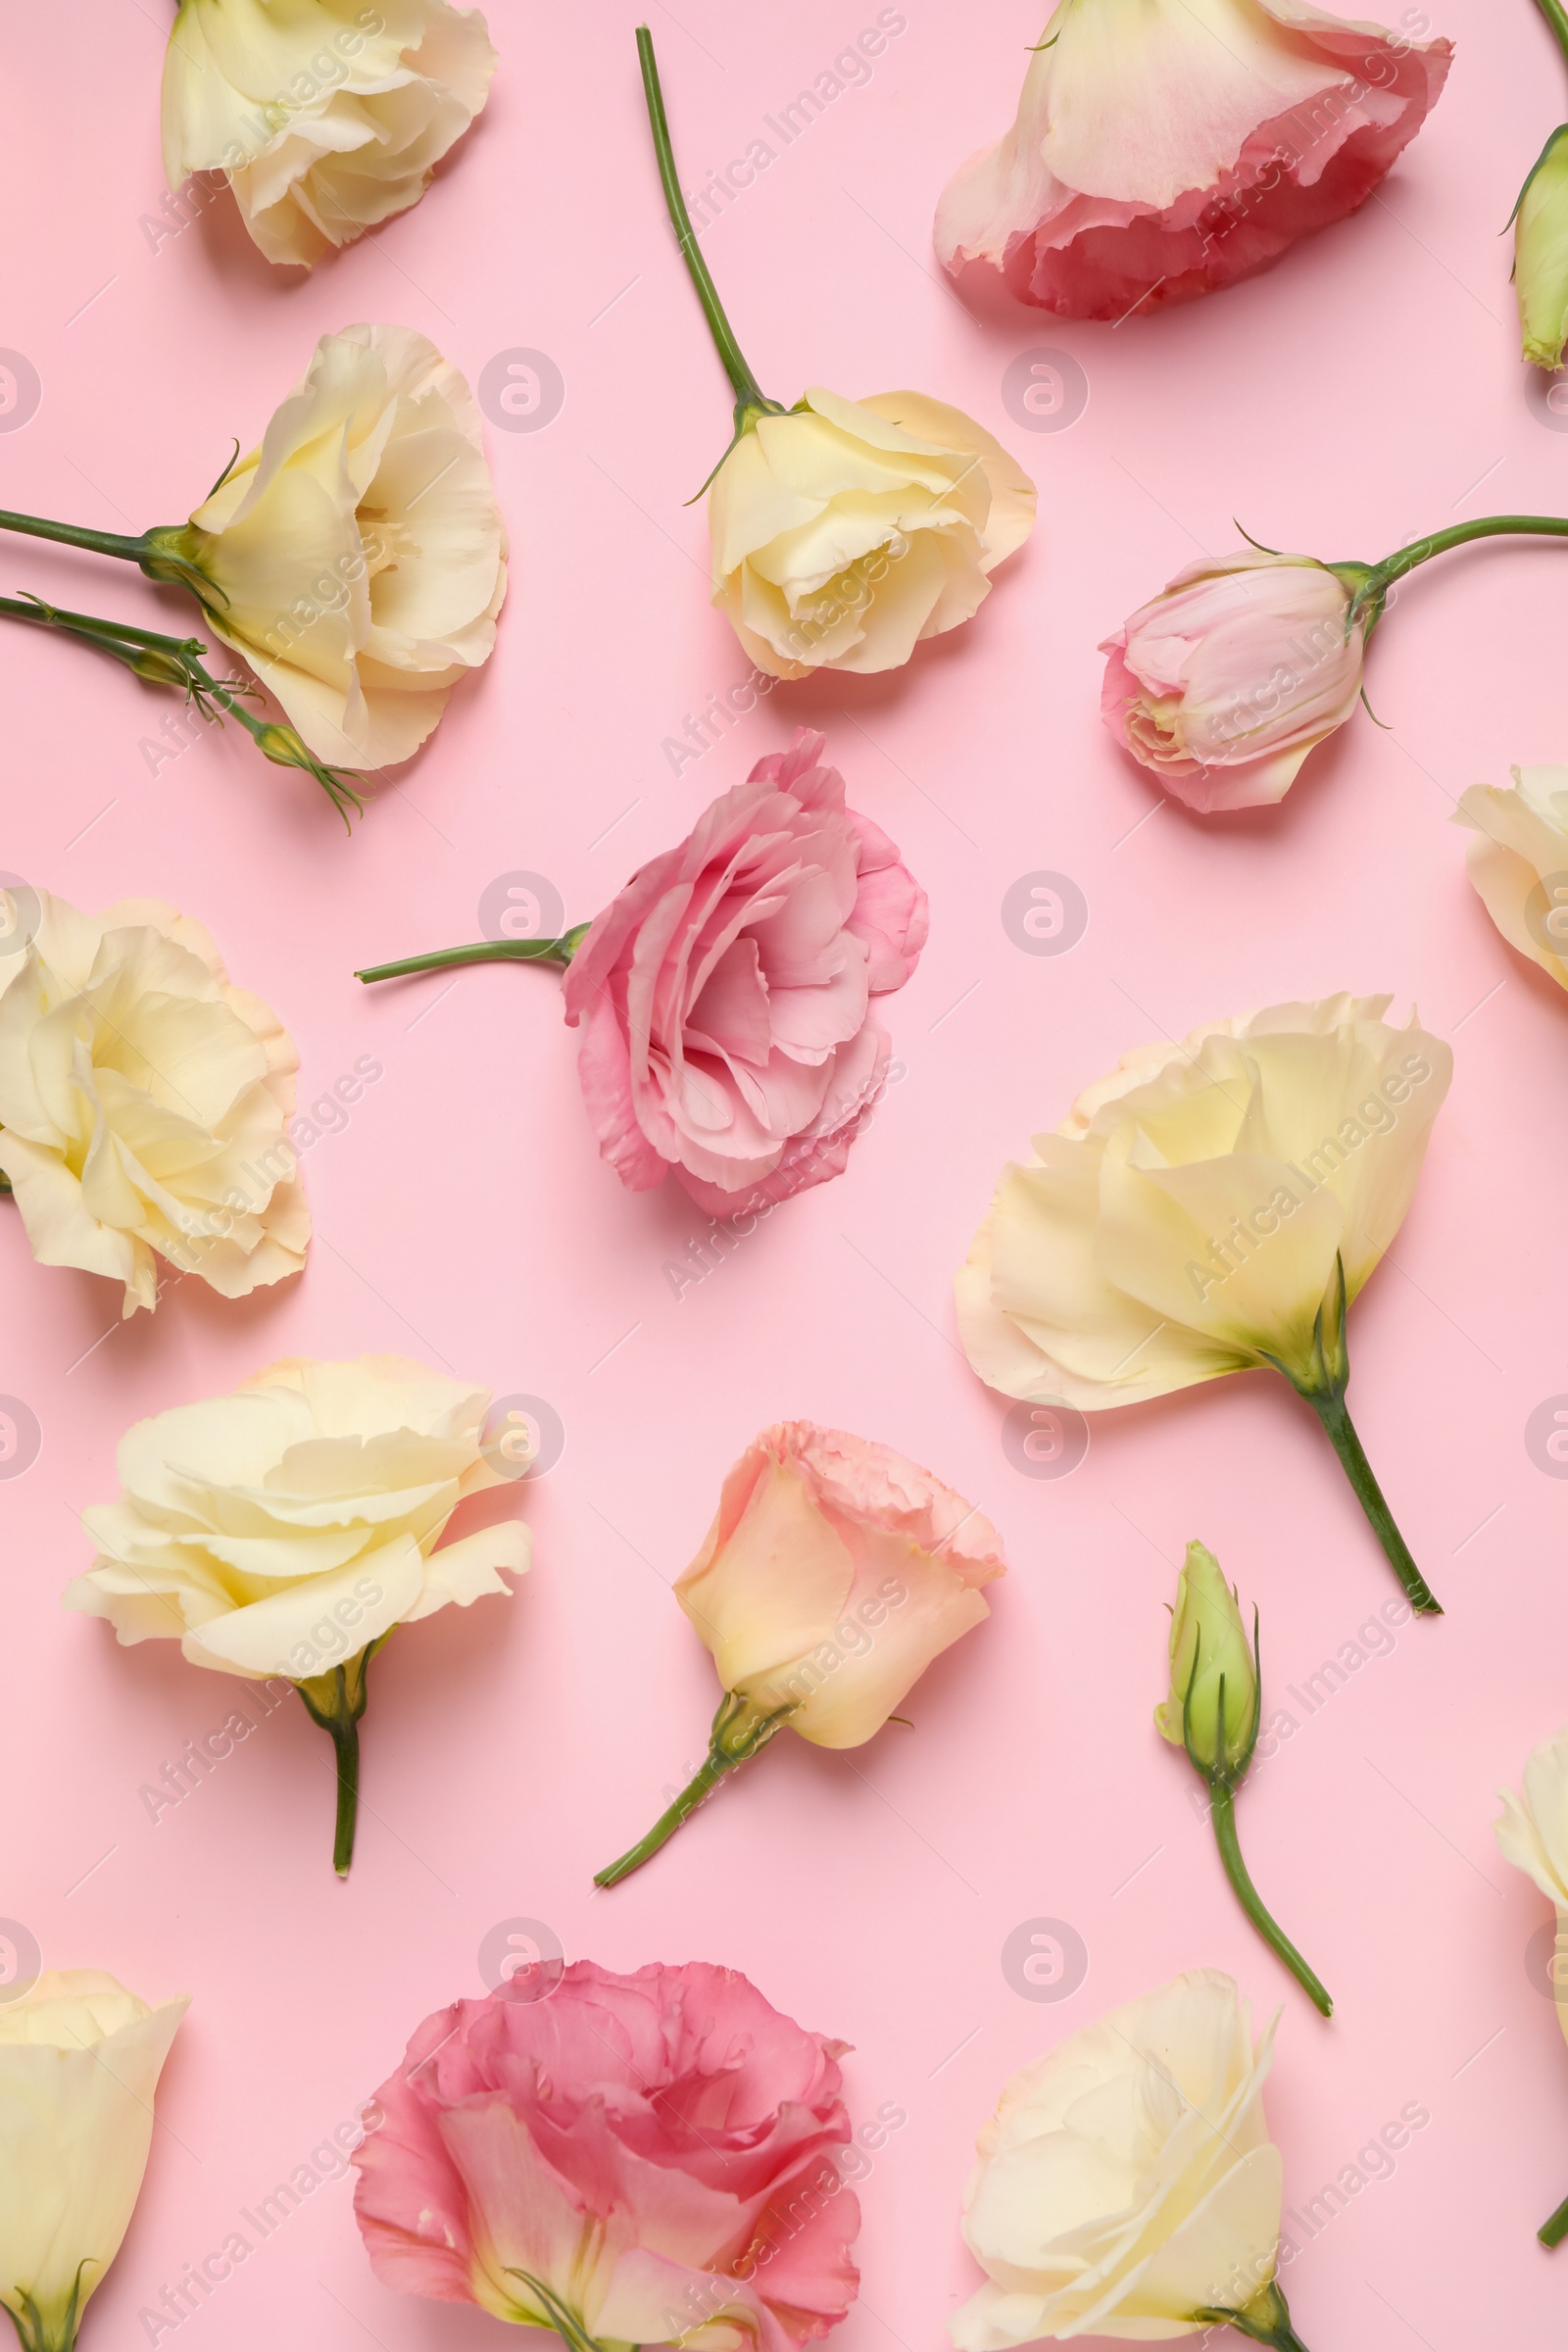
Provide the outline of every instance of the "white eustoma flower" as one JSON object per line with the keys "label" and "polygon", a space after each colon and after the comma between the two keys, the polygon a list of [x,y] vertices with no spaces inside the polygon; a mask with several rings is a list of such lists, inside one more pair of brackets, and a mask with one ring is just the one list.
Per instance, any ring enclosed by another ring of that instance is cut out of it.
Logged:
{"label": "white eustoma flower", "polygon": [[83,2308],[119,2252],[139,2193],[149,2155],[158,2079],[189,2000],[179,1998],[154,2009],[99,1970],[42,1974],[23,1998],[0,2008],[0,2304],[12,2314],[24,2352],[71,2352]]}
{"label": "white eustoma flower", "polygon": [[[1272,2060],[1273,2024],[1253,2048],[1248,2008],[1230,1977],[1203,1970],[1186,1975],[1093,2024],[1012,2077],[978,2138],[978,2162],[964,2196],[963,2236],[989,2278],[949,2324],[959,2352],[999,2352],[1041,2339],[1090,2335],[1152,2340],[1195,2333],[1227,2312],[1289,2328],[1275,2277],[1281,2227],[1283,2167],[1263,2114],[1262,2087]],[[1294,2336],[1248,2327],[1257,2340],[1296,2344]]]}
{"label": "white eustoma flower", "polygon": [[1561,986],[1568,989],[1568,766],[1540,765],[1512,768],[1512,789],[1476,785],[1462,793],[1453,820],[1470,828],[1476,836],[1466,847],[1469,876],[1499,933],[1513,948],[1536,962]]}
{"label": "white eustoma flower", "polygon": [[0,958],[0,1160],[35,1256],[44,1264],[77,1267],[123,1283],[125,1315],[157,1302],[159,1256],[231,1298],[279,1281],[302,1268],[312,1226],[287,1127],[294,1108],[298,1053],[273,1012],[258,997],[231,985],[207,930],[160,901],[126,901],[91,917],[45,892],[0,893],[10,938],[26,941]]}
{"label": "white eustoma flower", "polygon": [[507,536],[483,446],[479,414],[466,378],[421,335],[394,325],[361,324],[322,337],[307,372],[273,416],[260,446],[235,464],[183,528],[159,537],[212,585],[205,601],[209,624],[252,664],[308,745],[323,760],[376,767],[408,760],[438,723],[455,683],[489,660],[507,583]]}
{"label": "white eustoma flower", "polygon": [[169,185],[177,191],[194,172],[224,172],[252,239],[270,262],[308,266],[419,201],[440,162],[484,107],[497,60],[482,14],[435,0],[182,0],[166,52],[162,104],[164,154]]}

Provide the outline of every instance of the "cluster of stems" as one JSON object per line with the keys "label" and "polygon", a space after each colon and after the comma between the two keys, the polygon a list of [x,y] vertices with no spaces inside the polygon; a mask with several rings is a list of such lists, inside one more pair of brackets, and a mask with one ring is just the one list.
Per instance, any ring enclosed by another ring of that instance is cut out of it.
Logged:
{"label": "cluster of stems", "polygon": [[[220,724],[225,716],[236,718],[268,760],[311,774],[326,792],[345,822],[364,806],[354,773],[318,760],[292,726],[266,720],[245,706],[262,695],[259,685],[236,676],[215,679],[204,666],[207,645],[194,637],[173,637],[110,618],[62,609],[28,593],[17,598],[0,598],[0,615],[58,630],[116,659],[146,682],[176,687],[204,719]],[[130,562],[155,581],[183,587],[209,614],[227,599],[189,553],[189,533],[178,528],[157,529],[135,536],[102,531],[0,510],[0,528]]]}

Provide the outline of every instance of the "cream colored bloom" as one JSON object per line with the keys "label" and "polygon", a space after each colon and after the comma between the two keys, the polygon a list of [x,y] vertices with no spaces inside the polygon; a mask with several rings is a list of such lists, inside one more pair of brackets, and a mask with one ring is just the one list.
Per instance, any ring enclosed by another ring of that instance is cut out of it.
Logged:
{"label": "cream colored bloom", "polygon": [[736,442],[714,476],[709,503],[714,603],[726,611],[743,646],[760,671],[794,679],[822,666],[868,673],[901,666],[918,642],[969,620],[990,590],[989,574],[1029,536],[1036,515],[1035,486],[995,439],[961,412],[920,394],[899,391],[853,403],[817,386],[788,415],[763,414]]}
{"label": "cream colored bloom", "polygon": [[1478,837],[1469,843],[1466,857],[1470,877],[1495,926],[1509,944],[1536,962],[1561,986],[1568,988],[1568,766],[1514,767],[1512,790],[1473,785],[1461,797],[1454,820],[1472,828]]}
{"label": "cream colored bloom", "polygon": [[0,2303],[17,2318],[23,2342],[42,2352],[70,2352],[81,2307],[98,2287],[121,2247],[139,2193],[149,2154],[157,2082],[188,2001],[183,1997],[153,2009],[101,1971],[45,1972],[23,1999],[0,2008]]}
{"label": "cream colored bloom", "polygon": [[1322,1388],[1317,1318],[1334,1311],[1342,1263],[1347,1304],[1358,1293],[1397,1232],[1419,1173],[1430,1129],[1452,1075],[1449,1049],[1414,1023],[1397,1030],[1382,1020],[1389,999],[1341,996],[1308,1004],[1284,1004],[1194,1031],[1185,1042],[1142,1048],[1082,1095],[1059,1129],[1034,1138],[1034,1158],[1005,1169],[956,1283],[959,1328],[973,1369],[1006,1395],[1093,1409],[1127,1404],[1263,1362],[1301,1386]]}
{"label": "cream colored bloom", "polygon": [[224,171],[252,238],[270,262],[308,266],[419,201],[435,168],[482,110],[497,61],[482,14],[438,0],[380,0],[370,9],[354,0],[182,0],[166,54],[162,100],[164,154],[169,186],[177,191],[194,172]]}
{"label": "cream colored bloom", "polygon": [[488,660],[507,584],[507,537],[483,449],[479,416],[467,383],[425,338],[403,327],[360,324],[321,338],[307,373],[272,417],[261,446],[239,462],[171,543],[215,584],[209,624],[257,670],[313,752],[323,760],[376,768],[409,759],[435,727],[457,680]]}
{"label": "cream colored bloom", "polygon": [[489,1392],[450,1381],[406,1358],[370,1356],[336,1364],[285,1358],[255,1374],[231,1395],[167,1411],[132,1427],[118,1447],[121,1499],[81,1514],[99,1549],[93,1567],[69,1587],[65,1605],[112,1620],[122,1644],[175,1636],[192,1663],[255,1679],[280,1676],[299,1683],[328,1674],[402,1624],[510,1589],[498,1571],[523,1572],[529,1557],[527,1529],[509,1521],[435,1548],[460,1500],[505,1482],[480,1445]]}
{"label": "cream colored bloom", "polygon": [[0,1168],[10,1180],[33,1253],[43,1264],[75,1266],[123,1283],[125,1315],[156,1303],[157,1254],[233,1298],[300,1271],[312,1228],[286,1126],[294,1110],[297,1053],[276,1017],[259,998],[230,985],[209,933],[161,901],[126,901],[94,918],[39,891],[36,931],[18,952],[0,957]]}
{"label": "cream colored bloom", "polygon": [[1505,1811],[1494,1827],[1497,1845],[1506,1860],[1527,1875],[1555,1907],[1558,1928],[1552,1972],[1557,2016],[1568,2037],[1568,1729],[1566,1725],[1554,1738],[1536,1746],[1526,1763],[1522,1795],[1498,1791]]}
{"label": "cream colored bloom", "polygon": [[949,2324],[960,2352],[997,2352],[1044,2337],[1093,2335],[1156,2340],[1194,2332],[1201,2313],[1240,2310],[1268,2297],[1278,2258],[1283,2162],[1268,2135],[1261,2091],[1272,2058],[1273,2024],[1253,2048],[1248,2009],[1231,1978],[1206,1970],[1187,1975],[1108,2015],[1013,2076],[978,2140],[979,2160],[964,2196],[963,2235],[990,2278]]}
{"label": "cream colored bloom", "polygon": [[1515,282],[1525,360],[1551,371],[1559,368],[1568,335],[1568,124],[1553,131],[1521,193],[1515,216]]}

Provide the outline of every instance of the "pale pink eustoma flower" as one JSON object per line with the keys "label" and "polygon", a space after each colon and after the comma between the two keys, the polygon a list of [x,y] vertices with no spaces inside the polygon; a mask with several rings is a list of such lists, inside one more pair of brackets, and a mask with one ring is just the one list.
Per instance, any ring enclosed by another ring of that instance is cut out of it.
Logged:
{"label": "pale pink eustoma flower", "polygon": [[1202,814],[1281,801],[1310,751],[1351,716],[1360,694],[1367,628],[1364,614],[1351,619],[1352,589],[1337,570],[1310,558],[1257,551],[1195,564],[1181,572],[1099,648],[1108,656],[1102,696],[1102,715],[1112,733],[1177,798]]}
{"label": "pale pink eustoma flower", "polygon": [[783,2352],[824,2335],[844,2317],[859,2282],[850,2249],[860,2226],[858,2199],[846,2182],[851,2135],[838,2061],[848,2045],[807,2032],[779,2012],[739,1973],[703,1963],[648,1966],[624,1976],[579,1960],[551,1982],[525,1974],[486,2000],[460,2000],[424,2021],[371,2108],[385,2117],[356,2151],[356,2215],[376,2275],[389,2286],[438,2300],[478,2304],[502,2320],[559,2329],[569,2343],[680,2344],[688,2352]]}
{"label": "pale pink eustoma flower", "polygon": [[861,1745],[879,1731],[934,1658],[990,1614],[983,1587],[1005,1572],[1000,1535],[987,1517],[932,1474],[885,1446],[803,1421],[764,1430],[726,1476],[717,1512],[698,1557],[676,1582],[675,1594],[712,1654],[720,1683],[758,1718],[778,1714],[803,1738],[830,1749]]}
{"label": "pale pink eustoma flower", "polygon": [[592,925],[569,962],[564,985],[566,1019],[583,1030],[578,1075],[603,1154],[632,1190],[653,1187],[672,1168],[693,1198],[718,1215],[751,1209],[839,1174],[888,1077],[891,1042],[870,1011],[871,1000],[901,988],[913,971],[927,933],[927,899],[878,826],[846,808],[843,776],[821,762],[823,736],[801,729],[791,750],[760,760],[748,781],[713,802],[684,843],[645,864]]}
{"label": "pale pink eustoma flower", "polygon": [[1190,300],[1271,267],[1297,239],[1355,211],[1379,184],[1437,100],[1452,55],[1448,40],[1419,42],[1365,22],[1333,18],[1302,0],[1061,0],[1031,62],[1013,128],[961,167],[943,194],[936,220],[936,250],[950,270],[976,262],[999,272],[1015,297],[1065,318],[1112,319]]}

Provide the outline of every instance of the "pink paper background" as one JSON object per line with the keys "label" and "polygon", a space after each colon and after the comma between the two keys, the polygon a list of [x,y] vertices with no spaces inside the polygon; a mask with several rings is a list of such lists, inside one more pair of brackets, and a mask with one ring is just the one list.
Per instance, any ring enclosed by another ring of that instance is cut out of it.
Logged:
{"label": "pink paper background", "polygon": [[[0,502],[120,529],[181,518],[304,367],[318,333],[368,317],[422,328],[469,374],[517,346],[555,359],[566,401],[546,430],[488,433],[516,565],[496,659],[348,840],[311,782],[266,767],[232,728],[150,772],[143,749],[174,705],[81,651],[5,627],[6,865],[89,908],[145,892],[198,915],[300,1042],[306,1106],[368,1053],[385,1072],[304,1158],[318,1234],[304,1280],[233,1306],[184,1285],[124,1328],[108,1285],[36,1267],[6,1213],[0,1384],[39,1417],[40,1458],[0,1490],[6,1646],[1,1904],[57,1966],[104,1965],[150,1997],[190,1990],[139,2215],[86,2328],[94,2352],[146,2342],[138,2315],[365,2102],[427,2011],[481,1986],[480,1939],[519,1915],[612,1967],[698,1955],[741,1967],[788,2013],[847,2039],[853,2112],[903,2111],[863,2184],[863,2298],[837,2340],[847,2352],[933,2352],[977,2277],[956,2230],[974,2133],[1010,2071],[1099,2013],[1191,1965],[1223,1966],[1283,2025],[1269,2112],[1298,2206],[1411,2102],[1431,2119],[1289,2271],[1297,2324],[1315,2352],[1558,2345],[1568,2272],[1532,2234],[1568,2186],[1568,2059],[1539,1969],[1547,1905],[1494,1849],[1494,1791],[1568,1713],[1563,1485],[1526,1454],[1527,1416],[1568,1385],[1568,1001],[1501,945],[1469,888],[1450,807],[1465,785],[1567,755],[1561,551],[1504,546],[1447,560],[1405,589],[1371,657],[1372,703],[1276,812],[1203,824],[1158,797],[1099,727],[1097,638],[1198,553],[1235,546],[1233,515],[1270,544],[1366,558],[1458,516],[1568,500],[1568,444],[1526,400],[1500,226],[1564,96],[1560,59],[1529,7],[1440,0],[1458,62],[1433,121],[1378,199],[1259,281],[1169,317],[1091,329],[956,300],[930,260],[930,216],[945,174],[1009,116],[1040,8],[906,0],[906,28],[706,237],[754,367],[777,393],[921,386],[972,412],[1038,476],[1041,527],[977,620],[890,677],[787,687],[677,778],[662,743],[748,665],[706,597],[703,509],[684,505],[724,446],[728,400],[657,204],[625,0],[574,11],[489,0],[502,65],[488,116],[421,207],[304,281],[268,269],[223,204],[158,245],[160,0],[64,12],[7,2],[6,344],[39,369],[43,404],[0,448]],[[1309,1415],[1261,1375],[1103,1419],[1070,1478],[1021,1476],[956,1344],[949,1283],[1000,1165],[1130,1047],[1260,1003],[1387,988],[1455,1043],[1456,1076],[1405,1231],[1352,1319],[1352,1406],[1395,1506],[1449,1613],[1399,1632],[1310,1718],[1287,1696],[1396,1592]],[[580,919],[799,721],[821,725],[852,788],[931,889],[932,945],[890,1018],[906,1068],[840,1181],[801,1199],[678,1299],[663,1269],[707,1225],[679,1194],[629,1197],[595,1155],[550,974],[499,968],[366,995],[354,965],[474,936],[480,892],[514,868],[545,873]],[[386,1349],[555,1405],[564,1455],[521,1493],[537,1564],[515,1595],[413,1630],[374,1668],[358,1866],[332,1881],[328,1744],[291,1706],[154,1825],[138,1790],[229,1710],[231,1685],[59,1610],[125,1425],[288,1354]],[[589,1875],[644,1828],[701,1752],[714,1694],[710,1664],[664,1588],[699,1544],[724,1469],[758,1426],[790,1414],[850,1426],[908,1450],[993,1513],[1013,1561],[991,1622],[927,1676],[902,1728],[844,1757],[782,1739],[639,1879],[596,1899]],[[1252,1868],[1341,2002],[1325,2027],[1239,1918],[1178,1759],[1152,1731],[1176,1560],[1198,1533],[1261,1607],[1269,1690],[1302,1725],[1242,1801]],[[179,2346],[447,2352],[501,2340],[486,2315],[398,2298],[370,2277],[342,2181],[319,2187],[178,2330]],[[874,0],[744,10],[690,0],[653,12],[687,183],[737,154],[878,15]],[[8,541],[3,583],[184,628],[190,608],[97,559]],[[1040,868],[1070,874],[1089,901],[1088,934],[1059,958],[1021,954],[1001,924],[1004,892]],[[1077,355],[1092,396],[1067,431],[1024,432],[1001,398],[1008,362],[1042,346]],[[1023,1998],[1002,1972],[1004,1940],[1039,1918],[1068,1921],[1088,1945],[1088,1980],[1055,2005]]]}

